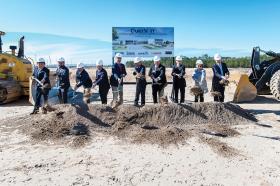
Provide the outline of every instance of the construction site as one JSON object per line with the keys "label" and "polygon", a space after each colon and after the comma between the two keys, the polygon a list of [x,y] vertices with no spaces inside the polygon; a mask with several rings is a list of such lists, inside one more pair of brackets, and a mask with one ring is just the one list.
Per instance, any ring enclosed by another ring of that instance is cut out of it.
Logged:
{"label": "construction site", "polygon": [[[152,104],[151,87],[147,87],[147,105],[140,108],[133,106],[133,102],[135,91],[135,85],[124,85],[124,104],[114,109],[109,105],[102,105],[94,92],[92,96],[93,101],[89,104],[84,104],[81,96],[70,104],[52,106],[53,110],[45,114],[29,115],[33,108],[26,98],[6,104],[1,105],[1,161],[2,169],[1,184],[47,184],[55,183],[59,185],[77,184],[86,185],[111,185],[152,184],[156,183],[166,185],[196,184],[200,183],[217,184],[221,183],[225,184],[240,183],[240,179],[248,178],[241,184],[257,184],[268,185],[279,182],[279,165],[277,161],[280,152],[279,145],[279,124],[280,120],[279,103],[272,95],[258,96],[253,102],[235,104],[231,102],[236,84],[231,84],[226,89],[226,103],[214,103],[210,94],[206,98],[205,103],[194,103],[191,95],[187,93],[185,104],[177,104],[170,102],[163,104]],[[77,135],[72,133],[73,126],[79,126],[84,127],[83,133]],[[167,85],[167,94],[171,93],[172,85]],[[240,73],[243,69],[235,70],[231,73]],[[112,101],[112,95],[109,91],[108,99]]]}
{"label": "construction site", "polygon": [[[280,52],[252,45],[252,50],[245,58],[247,67],[222,67],[238,57],[224,57],[217,53],[213,56],[191,57],[176,55],[174,27],[112,27],[112,40],[109,53],[112,54],[112,62],[103,65],[103,60],[95,59],[89,63],[74,62],[72,66],[62,57],[51,64],[51,55],[43,58],[28,56],[32,48],[23,32],[17,40],[18,44],[3,42],[5,37],[9,37],[9,32],[0,31],[0,181],[0,185],[151,185],[254,185],[267,186],[280,184]],[[61,68],[62,61],[68,69],[69,88],[62,88],[57,69]],[[105,78],[109,85],[105,101],[101,86],[97,82],[101,69],[106,71]],[[122,65],[126,74],[116,78],[117,84],[116,90],[112,82],[116,76],[116,68]],[[153,77],[158,70],[163,60],[165,83],[161,83],[161,76]],[[87,88],[81,79],[79,70],[86,72],[91,84]],[[181,99],[179,103],[175,83],[184,79],[183,92],[180,88]],[[204,73],[204,81],[207,91],[202,89],[202,78],[198,85],[194,73]],[[141,105],[138,104],[140,93],[139,80],[145,80],[144,99],[141,91]],[[213,89],[216,77],[223,91]],[[187,67],[186,61],[194,59],[194,68]],[[155,99],[155,86],[164,84],[163,91],[157,90]],[[49,69],[42,78],[38,75],[45,67]],[[116,101],[116,92],[123,97]],[[143,67],[145,72],[137,71],[138,67]],[[175,68],[180,69],[183,73],[175,73]],[[92,48],[91,52],[102,50]],[[44,82],[47,76],[48,82]]]}

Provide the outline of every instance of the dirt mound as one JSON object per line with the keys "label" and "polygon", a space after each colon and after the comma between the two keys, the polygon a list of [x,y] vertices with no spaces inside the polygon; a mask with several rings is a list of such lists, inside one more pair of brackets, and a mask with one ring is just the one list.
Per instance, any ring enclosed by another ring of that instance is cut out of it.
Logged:
{"label": "dirt mound", "polygon": [[220,140],[214,138],[210,138],[205,136],[199,136],[199,138],[201,142],[206,144],[210,146],[213,150],[213,151],[222,156],[227,157],[238,155],[238,150],[235,149],[229,146],[225,143],[220,141]]}
{"label": "dirt mound", "polygon": [[249,120],[253,121],[257,121],[254,116],[248,113],[240,107],[227,103],[194,103],[192,104],[180,104],[182,105],[175,104],[171,104],[164,106],[154,105],[146,106],[142,108],[135,107],[130,105],[124,105],[119,108],[116,120],[120,122],[128,122],[134,124],[151,124],[163,126],[168,125],[176,125],[190,127],[190,125],[201,125],[205,124],[218,123],[221,125],[235,125]]}
{"label": "dirt mound", "polygon": [[[120,138],[125,139],[135,143],[153,143],[165,146],[171,144],[183,143],[191,136],[217,133],[222,134],[226,137],[240,134],[230,126],[248,122],[257,121],[254,117],[239,107],[228,103],[194,103],[192,104],[169,104],[164,106],[158,105],[148,105],[141,108],[130,105],[123,105],[113,109],[109,106],[97,105],[61,105],[55,106],[55,111],[49,113],[45,115],[40,115],[30,116],[24,119],[25,124],[23,128],[25,133],[31,135],[32,139],[42,141],[50,140],[55,141],[62,141],[76,146],[80,146],[86,143],[96,131],[103,134],[116,136]],[[88,129],[88,134],[80,136],[71,135],[69,131],[77,124],[85,125]]]}

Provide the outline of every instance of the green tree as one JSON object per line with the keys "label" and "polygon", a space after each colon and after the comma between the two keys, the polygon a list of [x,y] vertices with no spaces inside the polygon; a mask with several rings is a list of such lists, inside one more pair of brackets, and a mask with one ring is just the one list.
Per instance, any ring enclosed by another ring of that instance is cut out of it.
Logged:
{"label": "green tree", "polygon": [[115,40],[119,38],[117,31],[114,27],[112,30],[112,39]]}

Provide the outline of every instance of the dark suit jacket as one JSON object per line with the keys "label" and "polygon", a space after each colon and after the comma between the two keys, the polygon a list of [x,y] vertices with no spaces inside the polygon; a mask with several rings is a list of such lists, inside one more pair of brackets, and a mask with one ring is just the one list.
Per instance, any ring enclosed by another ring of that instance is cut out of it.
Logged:
{"label": "dark suit jacket", "polygon": [[[185,73],[185,66],[182,64],[180,64],[178,68],[177,65],[173,65],[172,71],[171,75],[173,76],[173,86],[177,88],[178,86],[178,88],[181,87],[186,87],[186,82],[184,77]],[[176,75],[174,75],[174,73],[179,75],[180,77],[180,78]]]}
{"label": "dark suit jacket", "polygon": [[223,72],[221,72],[219,65],[216,63],[214,64],[212,68],[213,72],[212,86],[212,90],[214,91],[218,91],[222,88],[224,88],[220,83],[219,84],[220,80],[222,80],[222,76],[225,76],[227,73],[229,76],[229,71],[226,64],[222,62],[221,65],[222,63],[222,68]]}
{"label": "dark suit jacket", "polygon": [[166,67],[160,64],[158,68],[156,70],[155,65],[152,65],[150,68],[149,73],[148,75],[153,78],[153,82],[154,85],[156,82],[154,80],[155,79],[159,77],[161,79],[157,82],[163,85],[167,82],[166,79],[165,68]]}
{"label": "dark suit jacket", "polygon": [[[46,84],[50,84],[49,73],[49,69],[45,67],[43,69],[39,69],[37,66],[34,70],[33,75],[35,78],[39,80],[39,81],[44,80],[44,84],[43,82],[44,86]],[[36,83],[37,87],[41,87],[41,86],[37,81]]]}
{"label": "dark suit jacket", "polygon": [[[119,64],[115,63],[112,67],[112,74],[110,80],[110,84],[113,86],[117,86],[119,85],[118,80],[118,78],[121,78],[127,75],[126,69],[124,64],[120,63],[122,64]],[[122,79],[121,85],[123,85],[123,81]]]}
{"label": "dark suit jacket", "polygon": [[69,88],[70,86],[69,73],[69,69],[65,66],[60,66],[62,67],[58,67],[56,71],[56,75],[58,78],[58,83],[60,87],[61,85],[61,88]]}
{"label": "dark suit jacket", "polygon": [[96,74],[96,78],[95,82],[98,86],[99,84],[99,89],[104,90],[106,90],[110,88],[110,86],[108,78],[107,71],[103,68],[102,67],[101,71],[98,71],[97,69]]}
{"label": "dark suit jacket", "polygon": [[77,69],[76,74],[76,79],[77,87],[83,86],[85,88],[91,88],[92,86],[92,81],[89,75],[85,69],[84,68],[82,72],[79,72]]}

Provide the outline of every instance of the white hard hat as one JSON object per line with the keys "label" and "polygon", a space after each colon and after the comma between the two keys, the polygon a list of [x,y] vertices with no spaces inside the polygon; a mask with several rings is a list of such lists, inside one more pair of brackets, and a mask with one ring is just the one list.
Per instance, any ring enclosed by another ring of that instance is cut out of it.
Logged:
{"label": "white hard hat", "polygon": [[65,59],[62,57],[58,59],[58,62],[65,62]]}
{"label": "white hard hat", "polygon": [[203,61],[199,59],[199,60],[196,61],[196,65],[203,65]]}
{"label": "white hard hat", "polygon": [[176,61],[182,61],[182,57],[181,56],[177,56],[176,59]]}
{"label": "white hard hat", "polygon": [[96,62],[96,66],[103,66],[103,60],[102,59],[98,59]]}
{"label": "white hard hat", "polygon": [[134,63],[138,63],[142,61],[142,58],[140,57],[135,57],[134,59]]}
{"label": "white hard hat", "polygon": [[214,60],[217,61],[221,60],[222,58],[220,54],[218,53],[217,52],[214,56]]}
{"label": "white hard hat", "polygon": [[118,58],[122,58],[122,55],[120,53],[116,53],[115,57]]}
{"label": "white hard hat", "polygon": [[155,56],[153,60],[155,62],[160,61],[160,57],[159,56]]}
{"label": "white hard hat", "polygon": [[36,62],[39,63],[45,63],[45,59],[43,58],[38,58],[40,59]]}
{"label": "white hard hat", "polygon": [[84,68],[84,64],[82,63],[78,63],[77,66],[77,68]]}

